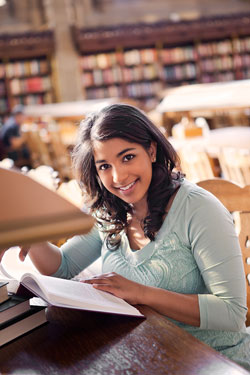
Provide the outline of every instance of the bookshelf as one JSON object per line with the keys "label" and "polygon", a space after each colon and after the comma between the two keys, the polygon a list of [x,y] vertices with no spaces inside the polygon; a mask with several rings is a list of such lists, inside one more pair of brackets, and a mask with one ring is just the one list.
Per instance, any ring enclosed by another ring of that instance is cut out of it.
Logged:
{"label": "bookshelf", "polygon": [[86,95],[87,99],[99,99],[107,97],[112,97],[147,98],[153,97],[162,87],[160,76],[159,64],[155,48],[148,48],[144,49],[140,49],[116,50],[105,53],[99,53],[80,56],[80,68],[82,72],[82,82]]}
{"label": "bookshelf", "polygon": [[80,67],[82,75],[82,84],[86,99],[95,99],[113,96],[128,97],[138,100],[148,101],[152,98],[157,98],[160,91],[165,88],[189,84],[232,81],[250,78],[250,14],[240,14],[232,16],[220,16],[190,21],[174,22],[159,22],[154,24],[122,25],[118,27],[109,27],[94,29],[87,29],[72,27],[72,36],[80,56]]}
{"label": "bookshelf", "polygon": [[8,114],[13,107],[17,104],[22,104],[26,105],[33,104],[43,104],[55,101],[55,95],[52,83],[53,77],[51,65],[51,59],[54,46],[53,33],[49,31],[43,32],[20,34],[15,34],[0,35],[0,116],[4,116]]}

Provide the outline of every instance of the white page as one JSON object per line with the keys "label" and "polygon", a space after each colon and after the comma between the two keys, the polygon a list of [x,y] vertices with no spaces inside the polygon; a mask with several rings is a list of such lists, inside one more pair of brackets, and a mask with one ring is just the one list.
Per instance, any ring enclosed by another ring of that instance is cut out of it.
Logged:
{"label": "white page", "polygon": [[[40,274],[37,270],[28,256],[26,258],[24,262],[21,262],[18,256],[20,249],[19,247],[11,247],[4,255],[1,263],[0,264],[0,280],[3,273],[3,279],[9,282],[7,291],[15,293],[19,285],[20,280],[24,274],[30,274],[29,283],[25,286],[45,300],[50,304],[65,307],[78,308],[90,310],[141,316],[143,315],[135,308],[123,300],[108,293],[97,290],[90,285],[69,280],[67,280],[45,276]],[[71,304],[66,300],[69,298],[71,299]],[[31,281],[37,278],[37,282]],[[37,283],[38,281],[40,285],[40,288]],[[101,267],[99,263],[97,267]]]}
{"label": "white page", "polygon": [[91,285],[75,281],[56,278],[50,276],[25,274],[20,281],[29,289],[46,300],[48,302],[53,305],[60,306],[107,312],[141,316],[143,315],[135,308],[123,300],[105,292],[97,290]]}
{"label": "white page", "polygon": [[19,256],[20,248],[17,246],[14,247],[12,247],[6,251],[2,259],[0,266],[1,272],[7,277],[11,279],[13,279],[20,280],[21,276],[25,273],[29,272],[32,273],[38,273],[37,269],[36,268],[29,257],[28,255],[23,262],[19,259]]}
{"label": "white page", "polygon": [[23,274],[27,272],[34,273],[39,273],[35,267],[29,257],[27,256],[23,263],[19,258],[20,248],[17,246],[9,248],[5,253],[0,264],[0,280],[8,281],[8,292],[12,293],[16,293],[18,288],[20,279]]}

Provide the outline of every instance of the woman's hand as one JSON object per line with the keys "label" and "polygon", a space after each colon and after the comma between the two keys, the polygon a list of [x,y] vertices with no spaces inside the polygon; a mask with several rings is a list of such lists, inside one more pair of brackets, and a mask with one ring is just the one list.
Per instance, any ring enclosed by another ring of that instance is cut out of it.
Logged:
{"label": "woman's hand", "polygon": [[129,280],[118,274],[112,272],[95,276],[92,278],[81,281],[90,284],[92,284],[94,288],[110,293],[116,296],[125,300],[129,303],[133,305],[142,303],[145,290],[146,287],[143,285]]}
{"label": "woman's hand", "polygon": [[[29,251],[31,246],[20,246],[19,259],[23,262],[25,259]],[[9,248],[5,249],[1,249],[0,252],[0,262],[1,262],[3,257],[5,253],[5,252],[9,250]]]}
{"label": "woman's hand", "polygon": [[0,262],[1,262],[3,257],[5,253],[8,249],[0,249]]}
{"label": "woman's hand", "polygon": [[25,259],[28,253],[31,248],[31,246],[20,246],[19,259],[23,262]]}

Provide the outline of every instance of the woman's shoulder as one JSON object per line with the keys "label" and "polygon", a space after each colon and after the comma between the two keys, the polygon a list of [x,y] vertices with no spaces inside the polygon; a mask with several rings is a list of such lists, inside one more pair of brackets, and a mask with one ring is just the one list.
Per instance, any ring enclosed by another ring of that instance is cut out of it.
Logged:
{"label": "woman's shoulder", "polygon": [[188,197],[189,198],[192,200],[198,199],[207,200],[214,200],[218,201],[218,199],[211,193],[203,188],[199,186],[195,183],[189,181],[185,179],[184,178],[181,182],[181,189],[180,189],[182,194],[180,195],[184,198],[183,199]]}
{"label": "woman's shoulder", "polygon": [[229,212],[219,200],[211,193],[195,184],[184,179],[182,182],[168,215],[166,219],[166,225],[169,231],[173,231],[184,237],[183,233],[189,233],[192,228],[200,228],[201,222],[203,226],[211,227],[219,226],[230,218],[232,220]]}
{"label": "woman's shoulder", "polygon": [[180,188],[175,198],[174,202],[176,209],[180,209],[185,207],[186,210],[192,210],[199,207],[203,212],[207,210],[214,210],[214,208],[222,209],[226,209],[222,204],[213,194],[206,190],[200,187],[196,184],[185,179],[184,178],[181,182]]}

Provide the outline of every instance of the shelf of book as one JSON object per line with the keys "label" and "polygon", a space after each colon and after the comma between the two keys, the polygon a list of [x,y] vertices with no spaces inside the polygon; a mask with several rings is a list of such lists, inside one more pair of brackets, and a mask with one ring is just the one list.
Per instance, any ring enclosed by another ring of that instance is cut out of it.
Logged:
{"label": "shelf of book", "polygon": [[126,96],[138,99],[155,98],[161,88],[186,84],[237,80],[250,78],[250,14],[241,14],[232,16],[220,16],[191,21],[173,22],[159,22],[154,24],[122,25],[118,27],[105,27],[97,29],[85,29],[73,28],[72,32],[75,43],[80,55],[80,67],[82,74],[82,85],[87,99],[99,98],[113,95]]}
{"label": "shelf of book", "polygon": [[53,90],[52,79],[51,58],[54,46],[53,34],[50,30],[45,32],[39,32],[20,34],[16,34],[0,35],[0,115],[7,115],[16,104],[43,104],[55,101],[55,95]]}
{"label": "shelf of book", "polygon": [[31,104],[41,104],[52,103],[54,95],[51,80],[51,71],[48,58],[44,56],[36,59],[32,58],[32,60],[14,60],[3,62],[5,73],[4,80],[0,81],[0,94],[3,92],[4,99],[6,104],[3,110],[8,111],[8,108],[12,108],[15,104],[22,104],[26,105]]}
{"label": "shelf of book", "polygon": [[82,70],[82,82],[86,95],[86,99],[94,99],[114,96],[119,97],[141,98],[154,97],[158,91],[162,88],[160,74],[157,52],[154,48],[149,48],[145,49],[135,49],[120,51],[122,50],[105,53],[99,53],[80,57],[80,66]]}

